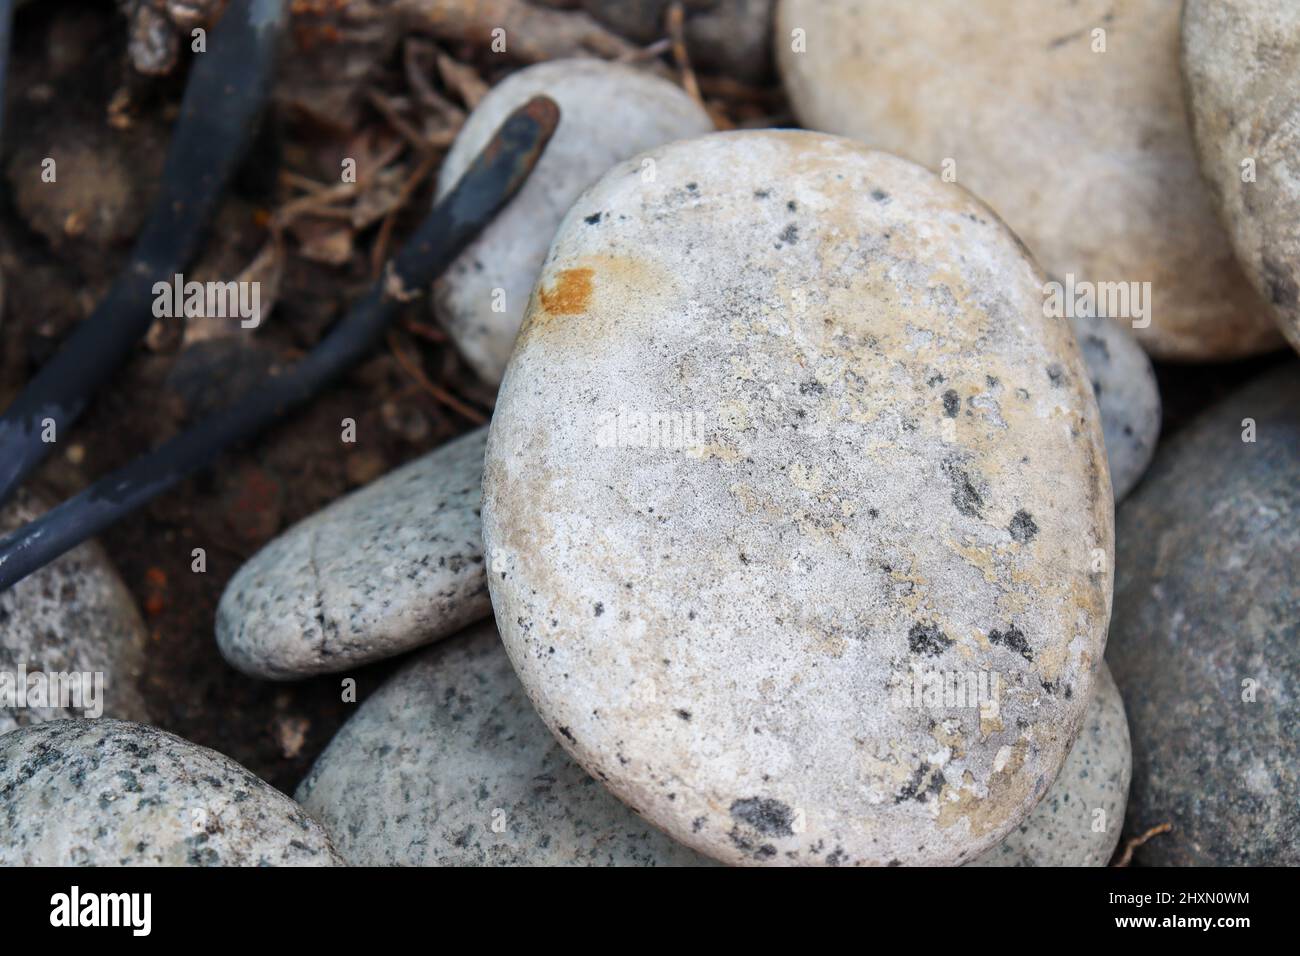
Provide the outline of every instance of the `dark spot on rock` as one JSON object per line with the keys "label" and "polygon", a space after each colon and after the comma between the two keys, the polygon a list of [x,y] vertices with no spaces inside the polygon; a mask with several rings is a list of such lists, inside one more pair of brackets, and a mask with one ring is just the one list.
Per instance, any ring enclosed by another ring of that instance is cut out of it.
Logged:
{"label": "dark spot on rock", "polygon": [[878,202],[885,202],[889,200],[889,194],[881,189],[877,188],[872,191],[871,195],[872,199]]}
{"label": "dark spot on rock", "polygon": [[675,712],[679,718],[685,721],[690,721],[692,716],[690,711],[685,709],[679,709]]}
{"label": "dark spot on rock", "polygon": [[798,229],[796,224],[791,223],[785,227],[778,237],[778,248],[783,244],[793,245],[797,243],[799,238]]}
{"label": "dark spot on rock", "polygon": [[797,203],[793,200],[787,201],[787,209],[792,212],[797,211]]}
{"label": "dark spot on rock", "polygon": [[1047,375],[1053,387],[1061,387],[1066,381],[1065,373],[1063,367],[1057,363],[1053,363],[1046,368]]}
{"label": "dark spot on rock", "polygon": [[953,487],[952,502],[961,514],[971,517],[981,517],[981,509],[984,505],[983,497],[975,486],[969,474],[955,461],[944,461],[943,470]]}
{"label": "dark spot on rock", "polygon": [[594,606],[594,616],[599,617],[604,613],[604,607],[603,602],[596,602]]}
{"label": "dark spot on rock", "polygon": [[928,762],[922,762],[917,768],[909,781],[895,797],[895,803],[901,803],[909,799],[924,803],[929,796],[937,796],[946,782],[942,771],[932,767]]}
{"label": "dark spot on rock", "polygon": [[562,726],[558,728],[562,736],[570,742],[576,744],[576,740],[570,730],[567,726]]}
{"label": "dark spot on rock", "polygon": [[755,190],[753,196],[757,199],[764,199],[769,198],[770,194],[770,190]]}
{"label": "dark spot on rock", "polygon": [[1294,308],[1300,300],[1300,289],[1286,269],[1270,258],[1265,257],[1262,262],[1262,269],[1272,303],[1283,308]]}
{"label": "dark spot on rock", "polygon": [[769,798],[752,797],[734,800],[730,807],[730,813],[733,819],[751,827],[759,833],[769,836],[792,836],[794,817],[791,807],[780,801]]}
{"label": "dark spot on rock", "polygon": [[949,418],[956,418],[959,412],[961,403],[958,393],[953,389],[948,389],[943,394],[942,398],[944,410],[944,415]]}
{"label": "dark spot on rock", "polygon": [[990,631],[989,640],[992,644],[1005,647],[1020,654],[1028,661],[1033,661],[1033,652],[1024,634],[1018,627],[1011,625],[1004,632],[996,629]]}
{"label": "dark spot on rock", "polygon": [[602,218],[602,212],[597,212],[589,216],[585,217],[584,222],[589,225],[594,225],[599,224]]}
{"label": "dark spot on rock", "polygon": [[915,654],[923,654],[929,656],[938,656],[954,643],[938,626],[932,623],[925,623],[917,622],[910,629],[908,635],[908,642],[909,650]]}
{"label": "dark spot on rock", "polygon": [[1027,511],[1020,509],[1012,517],[1008,529],[1013,539],[1020,543],[1026,543],[1038,533],[1039,529],[1032,517]]}

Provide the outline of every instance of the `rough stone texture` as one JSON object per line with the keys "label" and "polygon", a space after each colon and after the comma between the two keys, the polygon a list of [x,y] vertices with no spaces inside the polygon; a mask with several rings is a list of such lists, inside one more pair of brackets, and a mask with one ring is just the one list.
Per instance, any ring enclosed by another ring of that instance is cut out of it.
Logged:
{"label": "rough stone texture", "polygon": [[123,721],[67,719],[21,728],[0,738],[0,866],[341,865],[322,828],[296,804],[223,755],[152,727]]}
{"label": "rough stone texture", "polygon": [[[0,594],[0,668],[17,684],[24,672],[103,673],[102,705],[104,715],[145,721],[148,715],[140,687],[148,635],[131,595],[97,543],[87,541]],[[46,512],[48,505],[22,489],[0,513],[0,537]],[[82,714],[75,708],[0,707],[0,734],[31,723]]]}
{"label": "rough stone texture", "polygon": [[[1143,484],[1117,514],[1117,585],[1107,658],[1125,699],[1133,736],[1133,777],[1128,824],[1136,834],[1167,821],[1174,829],[1137,850],[1138,862],[1155,865],[1300,865],[1300,485],[1300,366],[1291,363],[1260,379],[1187,426],[1163,446]],[[1244,418],[1255,422],[1257,442],[1242,442]]]}
{"label": "rough stone texture", "polygon": [[[1261,352],[1281,342],[1265,308],[1239,269],[1200,174],[1187,122],[1179,69],[1179,4],[1173,0],[1052,0],[1035,4],[1030,16],[1020,0],[929,0],[921,4],[890,0],[780,0],[777,13],[776,56],[793,106],[804,126],[849,135],[936,169],[955,159],[957,180],[986,201],[1019,233],[1049,274],[1099,282],[1152,282],[1154,302],[1150,326],[1136,331],[1144,347],[1159,358],[1220,359]],[[807,53],[792,53],[791,30],[806,30]],[[1106,29],[1106,53],[1093,53],[1093,29]]]}
{"label": "rough stone texture", "polygon": [[[440,169],[438,197],[448,192],[508,113],[538,93],[552,97],[561,108],[560,125],[533,172],[518,194],[434,286],[434,309],[466,358],[485,381],[498,383],[508,359],[536,278],[558,224],[574,200],[612,165],[654,146],[713,130],[709,116],[684,91],[667,81],[633,67],[595,60],[570,59],[543,63],[517,72],[494,87],[470,116]],[[495,289],[504,290],[504,310],[494,311]]]}
{"label": "rough stone texture", "polygon": [[[1256,289],[1271,305],[1282,330],[1294,348],[1300,350],[1300,34],[1300,5],[1266,0],[1188,0],[1183,19],[1183,68],[1190,96],[1192,124],[1204,172],[1240,260]],[[1243,160],[1254,159],[1254,182],[1243,182]]]}
{"label": "rough stone texture", "polygon": [[[774,0],[686,0],[684,32],[688,52],[693,65],[739,79],[758,83],[767,78],[772,69],[771,42]],[[618,32],[643,44],[648,44],[667,35],[666,21],[670,0],[581,0],[583,7],[593,16]]]}
{"label": "rough stone texture", "polygon": [[417,656],[371,697],[329,745],[299,789],[298,798],[327,827],[344,857],[353,865],[635,865],[699,865],[710,861],[676,843],[635,815],[569,758],[534,712],[501,645],[495,624],[484,622],[466,634]]}
{"label": "rough stone texture", "polygon": [[1084,358],[1100,412],[1114,498],[1117,503],[1125,497],[1145,472],[1155,451],[1161,425],[1161,402],[1156,378],[1149,359],[1125,327],[1106,318],[1095,316],[1075,316],[1070,321]]}
{"label": "rough stone texture", "polygon": [[216,637],[223,656],[235,667],[253,676],[286,680],[342,670],[395,655],[442,638],[489,614],[480,529],[481,477],[486,429],[478,429],[447,444],[334,503],[271,541],[233,576],[217,609]]}
{"label": "rough stone texture", "polygon": [[[1043,317],[1042,276],[1012,235],[982,203],[914,164],[820,133],[766,131],[719,134],[661,148],[613,169],[575,204],[558,232],[500,393],[484,473],[484,529],[494,610],[513,664],[543,718],[575,758],[651,821],[698,850],[732,863],[957,863],[993,845],[1026,816],[1050,786],[1079,730],[1104,644],[1110,597],[1111,499],[1096,405],[1068,323]],[[937,714],[895,702],[890,692],[913,668],[996,672],[1003,687],[1000,715],[981,721],[976,710]],[[640,427],[636,415],[667,417],[670,427]]]}
{"label": "rough stone texture", "polygon": [[1095,694],[1088,710],[1084,728],[1073,747],[1054,785],[1029,817],[1000,844],[967,866],[1106,866],[1113,854],[1122,831],[1131,771],[1131,751],[1123,701],[1107,666],[1101,663]]}

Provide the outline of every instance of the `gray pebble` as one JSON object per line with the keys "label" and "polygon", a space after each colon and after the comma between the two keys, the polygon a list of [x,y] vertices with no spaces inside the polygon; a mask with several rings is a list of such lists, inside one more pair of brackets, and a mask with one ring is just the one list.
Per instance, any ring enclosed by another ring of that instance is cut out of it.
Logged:
{"label": "gray pebble", "polygon": [[342,863],[319,825],[297,805],[227,757],[150,726],[111,719],[50,721],[10,732],[0,738],[0,866],[188,866],[338,865]]}
{"label": "gray pebble", "polygon": [[217,609],[216,634],[221,653],[233,666],[250,675],[274,679],[293,679],[342,670],[395,655],[446,636],[490,613],[484,571],[479,512],[486,428],[468,433],[339,500],[275,538],[244,565],[229,582]]}
{"label": "gray pebble", "polygon": [[[499,382],[555,229],[574,200],[611,166],[653,146],[713,130],[707,113],[685,92],[665,79],[631,66],[590,59],[564,59],[539,64],[513,74],[495,86],[471,114],[444,161],[439,175],[438,196],[445,196],[508,114],[534,96],[542,93],[557,101],[562,114],[556,133],[519,193],[435,284],[433,300],[438,317],[479,375],[490,384]],[[590,211],[598,220],[601,210]]]}
{"label": "gray pebble", "polygon": [[1085,362],[1100,411],[1114,498],[1117,503],[1124,499],[1145,472],[1156,449],[1161,420],[1161,403],[1156,378],[1150,360],[1129,331],[1118,323],[1099,316],[1077,316],[1070,319]]}
{"label": "gray pebble", "polygon": [[[1043,316],[1043,277],[1011,232],[976,199],[918,166],[838,137],[798,131],[720,133],[662,147],[614,168],[576,203],[557,234],[500,392],[488,446],[483,511],[493,605],[508,654],[543,718],[576,760],[671,836],[723,862],[773,864],[959,863],[994,845],[1031,812],[1057,774],[1084,720],[1109,617],[1112,502],[1097,407],[1069,324]],[[896,701],[896,691],[917,669],[999,677],[1000,713],[968,708],[942,714]]]}
{"label": "gray pebble", "polygon": [[[132,596],[98,544],[87,541],[0,594],[0,733],[29,724],[62,717],[103,715],[135,720],[147,720],[147,711],[141,689],[147,633]],[[81,707],[31,706],[39,700],[32,695],[20,707],[20,684],[32,690],[37,684],[50,687],[49,674],[76,676],[82,690]],[[22,489],[0,513],[0,537],[48,510],[46,504]]]}
{"label": "gray pebble", "polygon": [[1300,351],[1300,4],[1275,0],[1188,0],[1183,19],[1183,70],[1190,96],[1190,114],[1204,173],[1231,236],[1239,260],[1262,298],[1268,302],[1290,344]]}
{"label": "gray pebble", "polygon": [[1122,698],[1104,661],[1082,733],[1075,743],[1055,783],[1033,813],[1000,844],[967,866],[1106,866],[1113,855],[1122,830],[1131,773],[1131,756],[1129,734]]}
{"label": "gray pebble", "polygon": [[[1136,860],[1148,865],[1300,865],[1300,481],[1300,366],[1293,362],[1266,375],[1189,424],[1163,445],[1142,485],[1117,513],[1116,587],[1107,658],[1124,697],[1132,731],[1133,775],[1128,824],[1134,835],[1169,822],[1173,831],[1153,838],[1137,851]],[[1253,427],[1255,442],[1242,441]]]}
{"label": "gray pebble", "polygon": [[333,835],[340,852],[353,865],[503,866],[508,865],[697,865],[710,862],[676,843],[638,817],[572,761],[539,720],[512,669],[493,623],[482,623],[465,634],[417,656],[367,700],[326,749],[298,790],[298,798]]}

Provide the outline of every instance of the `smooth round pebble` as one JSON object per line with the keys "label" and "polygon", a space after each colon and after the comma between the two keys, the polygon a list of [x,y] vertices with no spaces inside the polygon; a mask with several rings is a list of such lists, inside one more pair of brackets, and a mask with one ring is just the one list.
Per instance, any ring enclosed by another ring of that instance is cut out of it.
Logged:
{"label": "smooth round pebble", "polygon": [[1133,775],[1128,825],[1134,836],[1165,822],[1173,827],[1136,850],[1136,860],[1144,865],[1300,865],[1300,482],[1300,366],[1293,361],[1251,384],[1187,425],[1162,446],[1145,480],[1118,512],[1115,598],[1107,658],[1125,701],[1132,733]]}
{"label": "smooth round pebble", "polygon": [[[78,546],[0,594],[0,734],[24,725],[62,717],[103,715],[135,720],[147,720],[148,713],[141,689],[148,633],[131,595],[100,546],[92,541]],[[0,537],[48,511],[48,504],[22,489],[0,513]],[[61,707],[47,695],[53,673],[62,687],[65,676],[77,675],[81,706]]]}
{"label": "smooth round pebble", "polygon": [[1161,402],[1156,378],[1150,360],[1129,331],[1119,324],[1101,316],[1074,316],[1070,321],[1083,356],[1099,408],[1114,498],[1117,503],[1123,500],[1145,472],[1155,452],[1161,426]]}
{"label": "smooth round pebble", "polygon": [[[507,652],[542,717],[570,753],[630,805],[679,840],[724,862],[798,864],[958,863],[997,843],[1046,794],[1081,726],[1109,616],[1112,503],[1096,404],[1069,324],[1042,315],[1042,276],[1013,235],[979,202],[920,167],[841,138],[792,130],[719,134],[660,148],[613,169],[575,204],[559,230],[503,383],[490,434],[484,485],[484,543],[494,556],[489,588]],[[894,700],[894,689],[916,669],[996,672],[1005,690],[1000,715],[983,721],[974,709],[939,715]]]}
{"label": "smooth round pebble", "polygon": [[1128,727],[1121,695],[1106,665],[1102,662],[1093,700],[1089,707],[1083,731],[1075,743],[1055,783],[1033,813],[999,845],[966,865],[971,866],[1106,866],[1113,855],[1122,831],[1131,773],[1131,754]]}
{"label": "smooth round pebble", "polygon": [[258,678],[293,679],[342,670],[395,655],[444,637],[489,614],[480,528],[481,479],[486,433],[486,427],[466,434],[337,501],[272,540],[234,575],[222,596],[216,615],[216,638],[222,654],[236,668]]}
{"label": "smooth round pebble", "polygon": [[1183,19],[1183,68],[1190,97],[1190,115],[1203,170],[1228,229],[1239,260],[1261,296],[1270,303],[1283,333],[1295,349],[1300,350],[1300,5],[1273,0],[1188,0]]}
{"label": "smooth round pebble", "polygon": [[447,643],[417,656],[370,697],[332,740],[298,790],[298,799],[330,831],[342,855],[353,865],[483,866],[698,865],[710,862],[673,841],[630,811],[568,757],[533,710],[503,650],[495,625],[485,622]]}
{"label": "smooth round pebble", "polygon": [[462,353],[484,380],[495,385],[501,379],[534,284],[558,224],[574,200],[612,165],[654,146],[710,131],[714,127],[706,112],[680,88],[663,79],[630,66],[597,60],[569,59],[545,62],[519,71],[493,87],[467,120],[441,167],[437,193],[440,199],[452,188],[507,115],[539,93],[549,96],[560,105],[561,121],[537,165],[514,198],[434,285],[433,308]]}
{"label": "smooth round pebble", "polygon": [[[1184,360],[1224,359],[1267,351],[1281,342],[1267,311],[1241,272],[1200,173],[1186,117],[1179,65],[1179,3],[1168,0],[1085,0],[1036,4],[1030,14],[1021,0],[930,0],[917,4],[889,0],[779,0],[775,44],[779,68],[796,114],[804,126],[847,135],[945,172],[984,200],[1021,236],[1049,274],[1081,281],[1151,283],[1149,326],[1135,330],[1144,347],[1158,358]],[[797,52],[795,30],[802,31],[804,52]]]}
{"label": "smooth round pebble", "polygon": [[301,807],[223,755],[150,726],[111,719],[47,721],[0,737],[0,866],[188,866],[341,865],[323,830]]}

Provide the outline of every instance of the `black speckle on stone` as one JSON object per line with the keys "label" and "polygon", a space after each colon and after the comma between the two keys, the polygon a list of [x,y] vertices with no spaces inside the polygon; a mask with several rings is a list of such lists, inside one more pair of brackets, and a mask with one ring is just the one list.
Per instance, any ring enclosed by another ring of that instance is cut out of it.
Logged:
{"label": "black speckle on stone", "polygon": [[677,716],[684,721],[690,721],[692,716],[690,711],[685,709],[677,709],[676,712]]}
{"label": "black speckle on stone", "polygon": [[594,616],[599,617],[604,613],[604,607],[603,602],[596,602],[594,606]]}
{"label": "black speckle on stone", "polygon": [[924,803],[929,796],[937,796],[946,782],[945,778],[941,770],[934,768],[927,762],[922,762],[917,768],[912,777],[899,793],[895,797],[895,803],[901,803],[909,799]]}
{"label": "black speckle on stone", "polygon": [[787,209],[792,212],[797,211],[797,203],[793,200],[787,201]]}
{"label": "black speckle on stone", "polygon": [[1051,383],[1052,387],[1062,387],[1066,381],[1065,371],[1061,365],[1056,362],[1046,367],[1046,373]]}
{"label": "black speckle on stone", "polygon": [[765,189],[761,190],[755,190],[753,195],[755,199],[765,199],[770,197],[770,191]]}
{"label": "black speckle on stone", "polygon": [[953,486],[952,502],[961,514],[971,517],[982,517],[980,509],[984,506],[984,500],[967,472],[954,461],[950,460],[943,463],[943,469]]}
{"label": "black speckle on stone", "polygon": [[688,191],[695,192],[698,188],[698,184],[695,182],[688,182],[685,187]]}
{"label": "black speckle on stone", "polygon": [[917,622],[910,629],[908,635],[908,645],[911,653],[932,656],[938,656],[954,643],[938,626],[932,623],[925,623]]}
{"label": "black speckle on stone", "polygon": [[790,807],[781,801],[769,798],[752,797],[734,800],[730,807],[730,815],[739,823],[744,823],[763,835],[772,836],[793,836],[794,815]]}
{"label": "black speckle on stone", "polygon": [[595,225],[599,224],[602,218],[602,212],[597,212],[584,218],[584,222],[589,225]]}
{"label": "black speckle on stone", "polygon": [[1020,509],[1012,517],[1008,529],[1013,539],[1020,543],[1026,543],[1038,533],[1039,529],[1032,517],[1027,511]]}
{"label": "black speckle on stone", "polygon": [[567,726],[562,726],[558,728],[561,735],[571,743],[576,743],[576,739]]}
{"label": "black speckle on stone", "polygon": [[949,418],[956,418],[959,412],[961,403],[958,393],[953,389],[948,389],[943,394],[942,398],[944,410],[944,415]]}
{"label": "black speckle on stone", "polygon": [[796,224],[792,223],[785,227],[778,237],[778,248],[782,245],[793,245],[797,243],[799,239],[798,228]]}
{"label": "black speckle on stone", "polygon": [[881,189],[877,188],[872,190],[871,195],[872,199],[878,202],[885,202],[889,200],[889,194]]}
{"label": "black speckle on stone", "polygon": [[1033,661],[1033,652],[1023,632],[1016,625],[1011,625],[1004,632],[996,629],[990,631],[989,640],[992,644],[1005,647],[1020,654],[1028,661]]}

